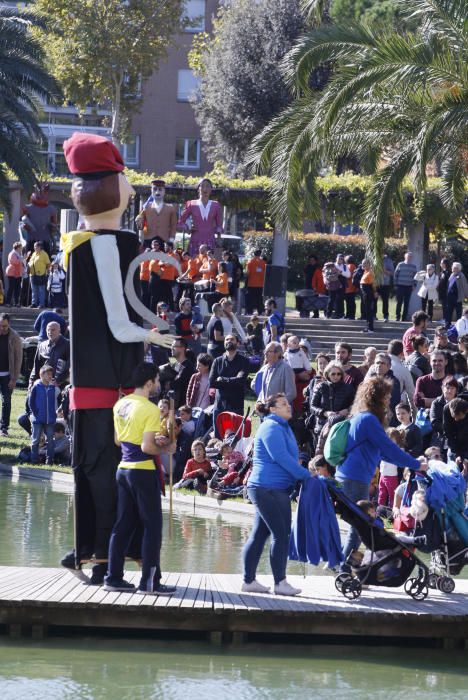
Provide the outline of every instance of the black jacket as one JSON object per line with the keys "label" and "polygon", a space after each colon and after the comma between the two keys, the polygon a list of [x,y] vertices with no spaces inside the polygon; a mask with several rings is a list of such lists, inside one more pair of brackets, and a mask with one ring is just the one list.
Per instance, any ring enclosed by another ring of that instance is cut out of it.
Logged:
{"label": "black jacket", "polygon": [[51,366],[54,371],[54,377],[58,385],[62,385],[67,383],[70,369],[70,341],[61,335],[53,345],[48,339],[41,341],[37,347],[33,368],[30,377],[29,382],[30,388],[39,377],[39,373],[42,366],[46,364]]}
{"label": "black jacket", "polygon": [[439,438],[443,438],[443,414],[444,408],[447,402],[443,395],[441,395],[434,400],[431,405],[429,415],[433,430],[433,431]]}
{"label": "black jacket", "polygon": [[210,370],[210,387],[216,388],[215,409],[226,411],[231,411],[242,415],[244,408],[244,398],[246,382],[250,368],[248,359],[237,351],[232,361],[229,360],[227,353],[215,359]]}
{"label": "black jacket", "polygon": [[352,384],[341,381],[334,383],[325,380],[318,385],[314,391],[310,403],[310,412],[315,415],[314,432],[319,433],[327,420],[325,413],[327,411],[337,412],[341,410],[350,408],[354,399],[356,390]]}
{"label": "black jacket", "polygon": [[423,440],[421,432],[418,426],[412,423],[405,427],[405,450],[412,456],[416,458],[423,455]]}
{"label": "black jacket", "polygon": [[448,447],[455,457],[460,457],[464,459],[468,459],[468,415],[463,419],[459,421],[455,421],[452,417],[450,411],[449,406],[445,404],[443,411],[443,422],[444,432],[447,439]]}

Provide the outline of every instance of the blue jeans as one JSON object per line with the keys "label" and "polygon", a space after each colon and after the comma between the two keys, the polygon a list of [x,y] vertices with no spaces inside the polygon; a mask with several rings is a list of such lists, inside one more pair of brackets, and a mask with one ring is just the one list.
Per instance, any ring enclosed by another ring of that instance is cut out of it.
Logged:
{"label": "blue jeans", "polygon": [[31,282],[32,294],[32,306],[45,306],[46,296],[46,285],[38,285]]}
{"label": "blue jeans", "polygon": [[38,463],[39,459],[39,444],[42,433],[45,433],[47,440],[47,463],[53,463],[55,450],[54,429],[54,423],[50,423],[44,424],[45,423],[32,422],[32,432],[31,453],[32,463]]}
{"label": "blue jeans", "polygon": [[247,491],[249,498],[256,508],[254,524],[249,538],[243,549],[244,581],[248,584],[255,579],[257,567],[267,539],[271,534],[270,557],[270,563],[276,585],[285,578],[291,528],[291,512],[290,489],[272,489],[256,486],[248,486]]}
{"label": "blue jeans", "polygon": [[[341,479],[337,478],[342,488],[343,493],[351,500],[355,503],[360,500],[368,500],[369,496],[369,484],[350,479]],[[344,560],[340,570],[346,571],[350,569],[345,563],[347,558],[351,552],[359,547],[361,540],[356,528],[350,527],[346,540],[343,546],[343,550]]]}
{"label": "blue jeans", "polygon": [[159,475],[156,470],[133,469],[119,468],[117,472],[117,516],[110,540],[109,549],[109,561],[108,576],[111,581],[119,581],[123,578],[125,557],[134,537],[142,531],[141,547],[142,565],[142,572],[139,587],[143,590],[152,591],[159,583],[161,577],[160,562],[160,553],[162,537],[162,519],[161,496]]}

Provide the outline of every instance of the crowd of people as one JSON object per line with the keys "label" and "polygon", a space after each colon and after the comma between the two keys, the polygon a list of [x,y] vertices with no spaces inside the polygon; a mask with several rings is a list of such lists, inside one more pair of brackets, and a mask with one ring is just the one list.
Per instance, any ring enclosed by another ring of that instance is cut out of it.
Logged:
{"label": "crowd of people", "polygon": [[[359,365],[353,357],[353,346],[342,340],[332,351],[313,354],[310,341],[285,331],[285,319],[272,299],[262,299],[266,264],[259,249],[246,264],[245,307],[250,316],[245,325],[238,314],[238,291],[244,272],[237,257],[225,251],[219,263],[207,244],[201,244],[196,255],[173,249],[172,242],[164,242],[164,252],[180,262],[181,273],[162,259],[143,262],[140,273],[143,300],[161,317],[172,321],[175,332],[170,352],[161,346],[147,345],[145,361],[159,367],[158,396],[145,396],[159,408],[160,421],[154,421],[161,471],[167,483],[171,471],[177,489],[191,489],[220,498],[242,495],[256,506],[256,521],[244,554],[244,591],[265,592],[255,577],[258,560],[268,535],[272,537],[271,559],[276,593],[294,595],[299,592],[288,584],[285,571],[290,524],[290,498],[299,482],[320,475],[336,478],[352,501],[368,500],[387,510],[389,518],[400,518],[403,469],[417,470],[434,456],[454,462],[468,480],[468,308],[463,309],[467,283],[459,264],[442,260],[440,275],[432,264],[422,273],[412,264],[410,252],[395,268],[386,256],[380,285],[366,259],[358,266],[347,256],[321,267],[312,255],[305,270],[305,283],[320,296],[329,292],[325,315],[355,319],[357,295],[370,332],[380,297],[385,321],[388,317],[388,301],[393,284],[397,295],[397,317],[405,319],[411,294],[418,282],[422,309],[412,315],[411,324],[401,336],[390,341],[385,353],[368,346]],[[70,414],[68,403],[70,352],[66,321],[60,308],[42,309],[35,323],[38,343],[29,378],[26,406],[18,421],[32,438],[21,454],[23,461],[67,464],[70,460]],[[2,399],[1,435],[8,436],[12,396],[22,363],[22,341],[11,326],[8,312],[0,315],[0,391]],[[28,261],[34,307],[66,300],[61,267],[35,245]],[[336,468],[325,459],[326,439],[337,422],[350,421],[346,459]],[[261,418],[261,427],[246,440],[245,400],[250,390],[256,398],[255,411]],[[21,303],[21,286],[13,282],[8,286],[6,303]],[[443,320],[433,331],[429,330],[437,298],[442,302]],[[351,529],[343,548],[346,557],[358,547],[358,534]],[[121,551],[114,541],[114,572],[110,578],[121,577]],[[9,260],[10,272],[21,262],[21,250],[14,249]],[[61,287],[36,282],[40,274],[56,278]],[[161,250],[161,242],[153,238],[150,250]],[[174,442],[172,454],[163,449]],[[169,412],[172,400],[176,414]]]}
{"label": "crowd of people", "polygon": [[396,298],[396,321],[408,321],[410,302],[413,291],[417,290],[422,310],[427,312],[432,322],[435,301],[440,301],[442,308],[442,316],[445,326],[449,327],[453,321],[461,319],[463,302],[468,294],[468,283],[461,263],[443,258],[440,263],[440,269],[438,274],[434,263],[428,264],[425,270],[418,270],[413,261],[413,255],[409,250],[404,256],[404,260],[395,265],[387,253],[383,257],[381,274],[377,277],[374,273],[371,262],[366,258],[358,264],[351,255],[338,254],[335,261],[325,262],[322,267],[316,255],[310,255],[304,271],[304,285],[306,290],[313,290],[315,298],[309,299],[306,306],[301,298],[298,309],[303,317],[312,313],[317,318],[322,307],[327,318],[343,318],[354,320],[357,312],[356,300],[360,300],[360,319],[368,322],[363,332],[374,332],[374,321],[377,317],[379,302],[381,302],[381,313],[384,321],[389,322],[389,300],[393,291]]}

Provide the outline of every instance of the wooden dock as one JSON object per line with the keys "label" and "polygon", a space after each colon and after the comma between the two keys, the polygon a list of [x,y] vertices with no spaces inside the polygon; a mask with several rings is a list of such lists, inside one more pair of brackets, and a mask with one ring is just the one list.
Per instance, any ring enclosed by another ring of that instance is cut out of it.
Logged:
{"label": "wooden dock", "polygon": [[[93,629],[103,633],[118,630],[120,635],[151,632],[155,634],[196,633],[215,642],[242,642],[262,636],[274,642],[275,635],[296,635],[296,641],[334,639],[378,638],[383,642],[392,644],[404,638],[425,644],[430,640],[441,646],[464,646],[468,636],[468,580],[457,580],[455,593],[445,594],[432,590],[425,601],[413,601],[400,589],[373,587],[364,591],[360,599],[350,602],[336,592],[332,576],[288,577],[292,584],[302,588],[302,594],[295,598],[241,593],[241,577],[236,575],[201,573],[168,573],[162,581],[177,586],[177,593],[170,597],[154,597],[128,593],[106,592],[103,588],[86,586],[67,570],[54,568],[0,567],[0,630],[13,636],[30,635],[37,638],[55,630],[64,633],[80,630],[85,634]],[[140,573],[130,572],[126,578],[136,584]],[[262,583],[270,583],[267,577],[259,576]]]}

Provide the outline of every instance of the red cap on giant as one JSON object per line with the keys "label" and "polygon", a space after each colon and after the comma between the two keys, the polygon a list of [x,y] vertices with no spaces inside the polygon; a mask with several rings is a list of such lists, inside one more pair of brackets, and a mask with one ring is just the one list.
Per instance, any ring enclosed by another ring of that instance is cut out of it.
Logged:
{"label": "red cap on giant", "polygon": [[63,147],[64,153],[70,172],[75,175],[110,172],[119,172],[123,171],[125,166],[121,155],[119,151],[113,143],[105,137],[93,134],[75,132],[71,137],[64,142]]}

